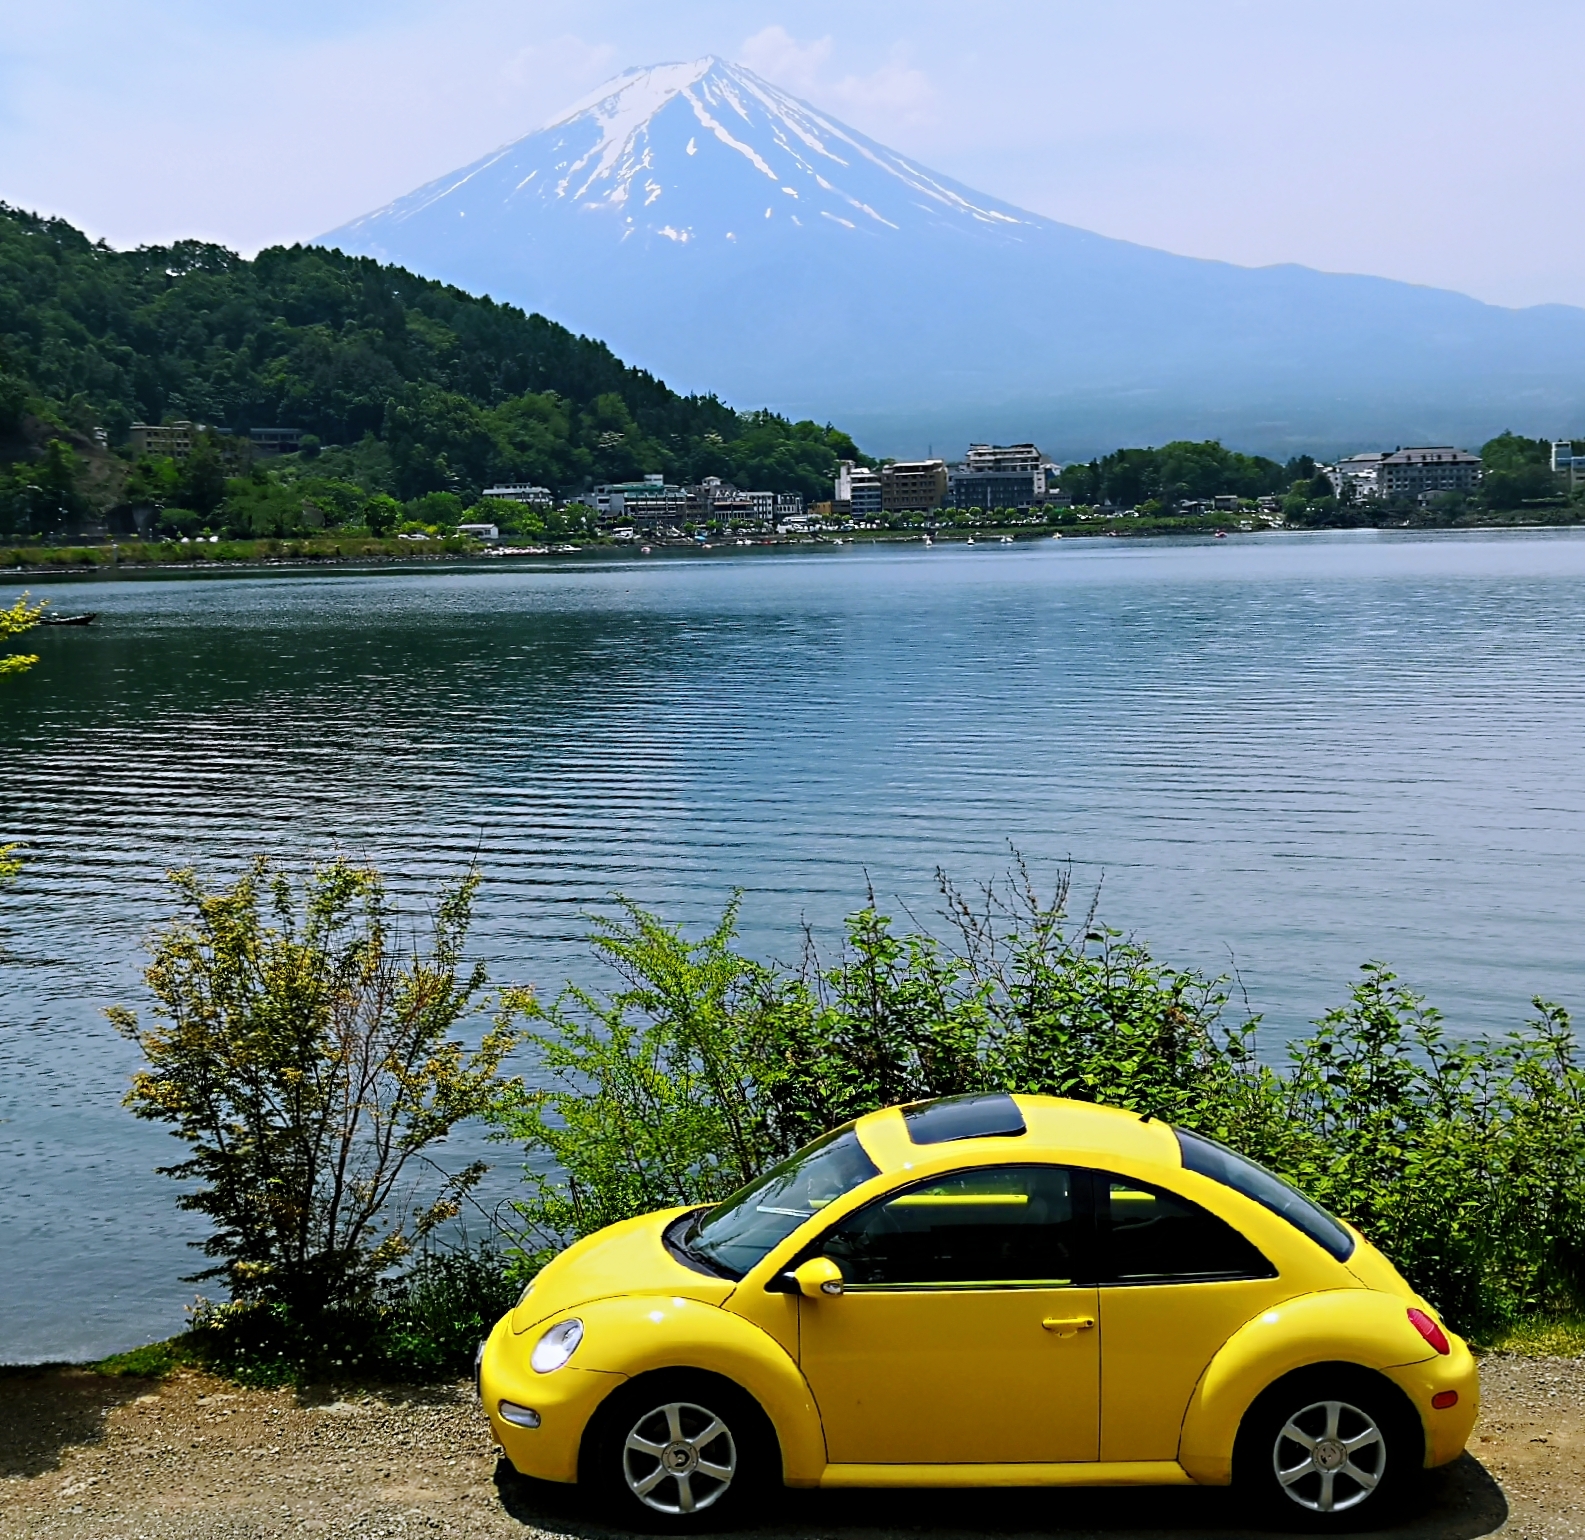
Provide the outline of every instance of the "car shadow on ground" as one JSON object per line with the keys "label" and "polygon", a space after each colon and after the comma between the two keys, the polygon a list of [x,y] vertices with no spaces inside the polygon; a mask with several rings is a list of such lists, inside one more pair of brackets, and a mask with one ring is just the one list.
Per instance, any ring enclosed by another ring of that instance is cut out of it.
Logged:
{"label": "car shadow on ground", "polygon": [[[1069,1540],[1160,1540],[1189,1533],[1210,1540],[1251,1540],[1272,1532],[1251,1527],[1237,1499],[1225,1488],[1175,1488],[934,1490],[816,1492],[787,1490],[776,1494],[755,1523],[738,1532],[769,1540],[865,1540],[904,1533],[941,1540],[983,1536],[1061,1535]],[[1394,1540],[1476,1540],[1501,1528],[1509,1514],[1502,1488],[1468,1452],[1450,1466],[1429,1474],[1419,1500],[1389,1532]],[[526,1479],[502,1459],[495,1480],[504,1508],[515,1520],[551,1535],[588,1540],[609,1540],[624,1533],[610,1527],[576,1488]]]}

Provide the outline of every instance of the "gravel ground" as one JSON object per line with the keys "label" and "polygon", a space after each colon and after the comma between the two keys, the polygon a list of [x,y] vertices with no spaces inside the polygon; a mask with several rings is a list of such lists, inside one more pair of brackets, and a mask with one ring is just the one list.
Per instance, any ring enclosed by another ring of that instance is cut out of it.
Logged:
{"label": "gravel ground", "polygon": [[[160,1384],[52,1367],[0,1375],[0,1536],[98,1540],[248,1540],[274,1536],[399,1537],[597,1537],[607,1534],[571,1490],[525,1482],[499,1462],[470,1391],[464,1386],[355,1399],[238,1389],[201,1375],[183,1372]],[[1499,1530],[1523,1539],[1585,1536],[1585,1360],[1495,1356],[1483,1362],[1484,1408],[1468,1457],[1432,1479],[1422,1510],[1396,1532],[1400,1539],[1468,1540]],[[799,1540],[857,1540],[906,1535],[945,1540],[968,1535],[1224,1536],[1245,1535],[1229,1493],[1177,1488],[1170,1491],[784,1494],[755,1533]]]}

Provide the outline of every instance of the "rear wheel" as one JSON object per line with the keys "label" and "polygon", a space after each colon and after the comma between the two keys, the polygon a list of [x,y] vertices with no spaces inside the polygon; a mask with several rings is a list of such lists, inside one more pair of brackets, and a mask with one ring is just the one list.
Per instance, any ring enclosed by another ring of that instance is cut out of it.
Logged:
{"label": "rear wheel", "polygon": [[1367,1375],[1340,1370],[1295,1374],[1266,1392],[1246,1416],[1235,1461],[1235,1480],[1264,1510],[1267,1517],[1290,1526],[1335,1531],[1376,1524],[1389,1519],[1417,1485],[1424,1441],[1412,1412],[1395,1389]]}
{"label": "rear wheel", "polygon": [[618,1393],[604,1413],[589,1474],[600,1498],[627,1524],[679,1532],[718,1526],[738,1518],[770,1478],[773,1435],[758,1405],[731,1383],[712,1375],[678,1373],[649,1375]]}

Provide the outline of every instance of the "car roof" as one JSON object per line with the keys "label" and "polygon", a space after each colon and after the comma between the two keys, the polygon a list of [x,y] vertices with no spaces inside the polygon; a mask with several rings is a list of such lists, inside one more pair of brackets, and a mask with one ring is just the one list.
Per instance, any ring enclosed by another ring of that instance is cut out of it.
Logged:
{"label": "car roof", "polygon": [[1062,1098],[1034,1095],[1016,1095],[1010,1099],[1023,1118],[1025,1133],[972,1136],[920,1145],[911,1138],[902,1107],[889,1107],[859,1119],[855,1128],[864,1147],[883,1172],[912,1167],[942,1156],[975,1164],[1027,1160],[1066,1160],[1081,1164],[1103,1164],[1111,1158],[1181,1168],[1181,1150],[1169,1124],[1132,1111]]}

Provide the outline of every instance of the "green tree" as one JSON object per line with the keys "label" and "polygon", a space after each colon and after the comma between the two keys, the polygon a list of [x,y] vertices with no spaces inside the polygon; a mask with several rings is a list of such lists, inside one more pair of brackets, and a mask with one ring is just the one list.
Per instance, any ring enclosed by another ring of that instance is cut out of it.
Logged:
{"label": "green tree", "polygon": [[1506,431],[1481,447],[1482,473],[1480,496],[1486,507],[1496,510],[1514,510],[1530,503],[1554,499],[1560,496],[1559,478],[1551,471],[1551,446],[1548,440],[1531,439]]}
{"label": "green tree", "polygon": [[[30,605],[25,593],[9,607],[0,610],[0,644],[37,626],[48,604],[48,600]],[[18,653],[0,654],[0,676],[25,671],[40,661],[37,656]]]}
{"label": "green tree", "polygon": [[[528,996],[511,989],[488,1001],[482,967],[466,968],[463,952],[478,875],[472,873],[440,894],[426,939],[404,924],[378,873],[339,858],[321,863],[299,887],[261,857],[232,885],[208,889],[191,870],[171,874],[183,911],[157,938],[145,977],[156,1001],[152,1024],[119,1005],[108,1014],[146,1059],[126,1099],[139,1117],[170,1124],[190,1153],[164,1172],[194,1186],[177,1203],[206,1216],[215,1228],[201,1246],[213,1263],[196,1277],[222,1279],[236,1302],[278,1305],[301,1322],[367,1299],[379,1277],[456,1209],[485,1168],[476,1163],[445,1178],[431,1176],[427,1154],[464,1119],[481,1113],[501,1088],[500,1069]],[[473,1052],[453,1032],[491,1007],[494,1016]]]}

